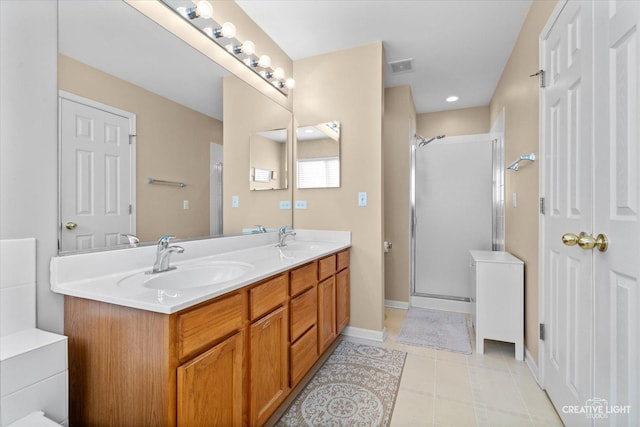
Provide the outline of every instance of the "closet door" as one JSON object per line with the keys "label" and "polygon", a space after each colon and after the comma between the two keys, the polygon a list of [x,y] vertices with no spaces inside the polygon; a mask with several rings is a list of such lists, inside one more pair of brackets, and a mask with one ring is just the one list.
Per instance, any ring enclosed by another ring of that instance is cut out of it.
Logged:
{"label": "closet door", "polygon": [[[546,73],[546,86],[542,93],[542,148],[541,162],[543,181],[542,193],[546,203],[545,215],[541,217],[542,237],[541,262],[543,266],[541,303],[543,308],[541,319],[545,326],[545,339],[541,346],[543,353],[540,361],[544,385],[566,426],[585,425],[585,416],[562,413],[564,406],[581,406],[593,396],[593,251],[583,249],[570,238],[583,232],[591,233],[593,223],[592,190],[593,183],[592,134],[593,77],[592,68],[592,2],[569,1],[542,40],[543,69]],[[566,242],[572,245],[563,244],[563,235]]]}
{"label": "closet door", "polygon": [[595,220],[594,233],[603,233],[608,237],[609,245],[606,252],[594,251],[595,273],[595,396],[606,401],[609,408],[620,408],[623,412],[612,411],[601,422],[606,425],[627,426],[640,426],[640,342],[640,283],[640,148],[640,43],[638,31],[640,24],[640,2],[636,1],[595,2],[595,69],[597,80],[595,91],[595,199]]}

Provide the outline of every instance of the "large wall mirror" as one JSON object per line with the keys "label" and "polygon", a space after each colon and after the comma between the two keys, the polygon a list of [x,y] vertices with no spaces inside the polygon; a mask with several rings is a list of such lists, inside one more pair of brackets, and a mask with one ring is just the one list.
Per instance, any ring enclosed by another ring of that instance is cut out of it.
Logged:
{"label": "large wall mirror", "polygon": [[[227,180],[227,171],[223,161],[223,128],[228,117],[223,117],[223,79],[231,73],[123,1],[87,1],[59,0],[59,35],[58,78],[60,92],[60,253],[127,245],[125,234],[135,234],[142,243],[154,243],[161,235],[172,234],[183,240],[220,234],[225,221],[222,204],[228,197],[222,195],[220,169]],[[225,233],[234,234],[244,230],[224,225]],[[282,107],[247,85],[280,111]],[[247,168],[248,156],[236,160]],[[260,210],[267,211],[278,207],[262,206]],[[274,123],[271,129],[282,127],[282,123]]]}
{"label": "large wall mirror", "polygon": [[296,137],[297,141],[296,154],[297,188],[301,189],[308,188],[333,188],[340,187],[340,123],[336,120],[313,125],[301,126],[297,128]]}

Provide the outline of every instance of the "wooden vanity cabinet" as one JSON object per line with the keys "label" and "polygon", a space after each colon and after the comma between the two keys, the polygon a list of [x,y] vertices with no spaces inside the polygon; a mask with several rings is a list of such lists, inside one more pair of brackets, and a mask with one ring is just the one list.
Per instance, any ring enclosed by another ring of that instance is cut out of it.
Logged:
{"label": "wooden vanity cabinet", "polygon": [[177,368],[177,426],[241,426],[243,414],[243,383],[244,331],[239,331],[219,344]]}
{"label": "wooden vanity cabinet", "polygon": [[350,316],[350,300],[349,249],[333,254],[319,260],[319,267],[318,274],[320,282],[318,286],[318,354],[324,352],[349,322]]}
{"label": "wooden vanity cabinet", "polygon": [[261,426],[285,399],[289,392],[289,373],[288,366],[289,338],[288,291],[288,272],[250,288],[249,293],[250,297],[251,317],[249,347],[250,380],[249,384],[250,404],[250,426]]}
{"label": "wooden vanity cabinet", "polygon": [[69,339],[69,403],[70,425],[249,426],[263,425],[334,340],[349,318],[349,285],[348,250],[309,263],[170,315],[65,295],[65,333]]}
{"label": "wooden vanity cabinet", "polygon": [[350,269],[349,271],[350,259],[349,250],[347,249],[337,254],[336,292],[336,333],[340,334],[343,329],[348,325],[350,318]]}
{"label": "wooden vanity cabinet", "polygon": [[290,388],[295,387],[318,359],[317,340],[317,279],[318,263],[315,261],[304,266],[295,269],[290,272],[290,287],[291,299],[289,304],[290,310]]}

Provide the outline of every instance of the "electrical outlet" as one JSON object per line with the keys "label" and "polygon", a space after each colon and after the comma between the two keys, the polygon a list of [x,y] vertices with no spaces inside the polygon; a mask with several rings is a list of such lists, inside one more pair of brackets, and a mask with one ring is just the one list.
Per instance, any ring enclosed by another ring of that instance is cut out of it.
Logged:
{"label": "electrical outlet", "polygon": [[238,208],[239,206],[239,196],[235,195],[233,196],[232,197],[232,208]]}
{"label": "electrical outlet", "polygon": [[184,210],[188,210],[189,208],[189,200],[183,200],[183,208]]}
{"label": "electrical outlet", "polygon": [[286,200],[284,201],[280,201],[279,206],[281,210],[290,210],[291,208],[291,202],[290,200]]}
{"label": "electrical outlet", "polygon": [[307,201],[305,200],[296,200],[295,203],[295,209],[307,209]]}

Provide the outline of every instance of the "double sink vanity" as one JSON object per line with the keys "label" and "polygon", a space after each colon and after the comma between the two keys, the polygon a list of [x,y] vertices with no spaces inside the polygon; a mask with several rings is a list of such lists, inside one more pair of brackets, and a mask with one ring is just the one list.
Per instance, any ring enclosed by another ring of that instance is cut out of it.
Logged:
{"label": "double sink vanity", "polygon": [[51,286],[53,291],[65,295],[65,334],[69,337],[70,422],[75,425],[218,425],[225,426],[264,425],[332,344],[349,321],[349,232],[296,230],[297,235],[283,246],[278,245],[278,233],[263,233],[180,242],[183,253],[174,253],[171,260],[172,270],[148,275],[156,253],[156,246],[55,257],[51,263]]}

